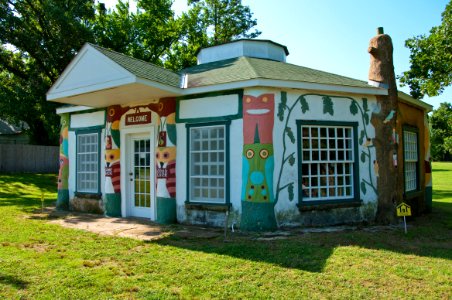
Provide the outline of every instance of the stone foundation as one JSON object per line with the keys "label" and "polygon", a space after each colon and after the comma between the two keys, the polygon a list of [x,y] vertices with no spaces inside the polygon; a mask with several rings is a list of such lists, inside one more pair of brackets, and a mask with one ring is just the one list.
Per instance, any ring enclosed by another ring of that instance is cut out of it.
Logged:
{"label": "stone foundation", "polygon": [[75,197],[69,201],[69,209],[73,211],[77,211],[84,212],[99,214],[104,214],[104,208],[103,201],[100,199],[89,199],[85,198]]}

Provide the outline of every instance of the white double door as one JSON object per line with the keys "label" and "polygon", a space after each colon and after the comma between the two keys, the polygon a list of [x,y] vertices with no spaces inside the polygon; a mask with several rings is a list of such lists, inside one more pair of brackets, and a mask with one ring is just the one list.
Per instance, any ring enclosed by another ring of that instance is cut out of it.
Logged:
{"label": "white double door", "polygon": [[148,218],[155,221],[155,186],[153,137],[149,131],[148,132],[132,133],[126,134],[126,157],[125,178],[127,215],[130,216]]}

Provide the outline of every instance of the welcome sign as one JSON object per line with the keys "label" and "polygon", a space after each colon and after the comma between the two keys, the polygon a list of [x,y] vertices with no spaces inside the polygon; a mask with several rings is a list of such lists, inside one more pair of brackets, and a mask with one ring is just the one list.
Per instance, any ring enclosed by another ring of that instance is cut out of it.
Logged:
{"label": "welcome sign", "polygon": [[140,112],[131,114],[127,114],[125,117],[125,124],[128,125],[132,125],[147,124],[151,123],[151,113],[150,111],[148,112]]}

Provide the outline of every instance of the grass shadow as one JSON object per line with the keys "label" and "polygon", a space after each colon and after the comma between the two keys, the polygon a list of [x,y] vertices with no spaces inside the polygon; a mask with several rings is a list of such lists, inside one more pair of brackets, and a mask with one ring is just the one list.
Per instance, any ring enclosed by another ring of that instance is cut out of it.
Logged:
{"label": "grass shadow", "polygon": [[[270,240],[260,240],[261,236],[257,234],[238,234],[230,235],[229,242],[225,242],[220,234],[214,238],[184,237],[176,234],[166,235],[161,239],[148,242],[155,244],[232,257],[249,261],[262,262],[288,268],[298,269],[310,272],[323,272],[328,260],[339,247],[349,246],[374,250],[384,250],[396,253],[430,257],[452,260],[452,233],[451,229],[452,203],[434,201],[433,213],[410,220],[408,234],[404,234],[402,228],[384,228],[374,231],[364,228],[362,230],[337,232],[311,233],[292,232],[291,236],[276,237]],[[6,195],[5,199],[0,199],[0,205],[14,205],[26,210],[32,206],[36,207],[36,203],[27,198],[12,199],[11,195]],[[37,176],[41,179],[33,179],[23,178],[25,185],[31,184],[47,186],[47,191],[55,192],[56,187],[47,182],[57,177]],[[20,178],[11,179],[1,175],[0,181],[14,183],[19,182]],[[73,222],[91,220],[85,217],[79,219],[75,218]],[[182,227],[174,226],[173,233]],[[436,199],[440,200],[439,194],[435,194]],[[96,216],[92,216],[91,221],[95,220]],[[128,222],[119,219],[118,222]],[[449,191],[442,191],[449,195]],[[32,188],[36,191],[40,189]],[[14,282],[13,278],[9,281]]]}
{"label": "grass shadow", "polygon": [[28,282],[14,276],[7,275],[0,272],[0,284],[9,285],[17,289],[26,289]]}
{"label": "grass shadow", "polygon": [[45,205],[49,205],[52,202],[56,201],[57,179],[57,174],[27,174],[0,174],[0,206],[13,206],[20,207],[21,210],[27,212],[32,212],[36,207],[41,206],[41,196],[44,195],[44,199]]}
{"label": "grass shadow", "polygon": [[351,230],[340,232],[306,233],[294,232],[290,237],[282,236],[272,239],[260,240],[258,234],[233,234],[228,242],[224,242],[222,237],[208,240],[194,237],[190,238],[182,238],[175,234],[150,242],[162,245],[169,246],[207,253],[229,256],[250,261],[257,261],[282,266],[280,267],[298,269],[310,272],[323,272],[328,260],[338,247],[353,247],[387,251],[404,255],[412,255],[452,260],[452,217],[452,203],[440,203],[436,202],[432,213],[411,220],[408,225],[408,234],[404,233],[403,226],[395,227],[364,227],[357,230]]}
{"label": "grass shadow", "polygon": [[452,198],[452,191],[444,190],[439,190],[435,189],[433,192],[433,197],[438,200],[444,199],[447,198]]}

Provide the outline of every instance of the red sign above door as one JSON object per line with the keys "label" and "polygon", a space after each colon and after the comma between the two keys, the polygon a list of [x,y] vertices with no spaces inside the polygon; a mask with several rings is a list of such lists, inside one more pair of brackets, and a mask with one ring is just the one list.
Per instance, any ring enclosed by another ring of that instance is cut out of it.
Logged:
{"label": "red sign above door", "polygon": [[151,112],[139,112],[137,113],[131,114],[127,114],[125,117],[125,125],[132,125],[147,124],[151,123]]}

